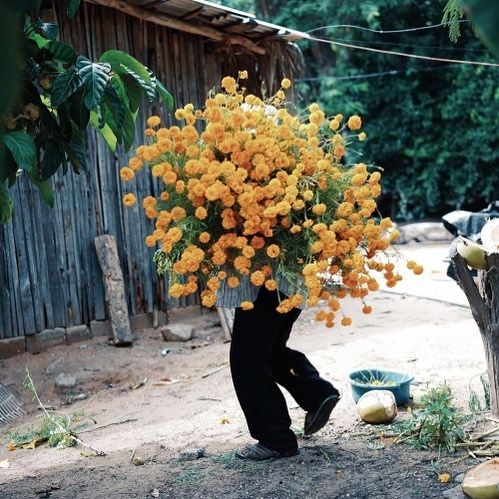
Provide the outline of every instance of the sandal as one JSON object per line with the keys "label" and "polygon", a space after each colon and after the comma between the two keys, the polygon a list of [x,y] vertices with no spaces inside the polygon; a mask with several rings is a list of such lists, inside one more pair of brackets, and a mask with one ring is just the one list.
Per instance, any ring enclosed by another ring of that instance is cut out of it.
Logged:
{"label": "sandal", "polygon": [[259,443],[254,444],[250,444],[242,448],[235,452],[235,454],[238,458],[243,459],[259,461],[275,458],[290,457],[298,454],[298,450],[292,453],[282,453],[278,451],[270,449]]}
{"label": "sandal", "polygon": [[339,392],[328,397],[322,402],[317,411],[313,412],[307,412],[305,419],[304,432],[305,435],[310,435],[318,431],[325,426],[329,419],[331,413],[334,408],[340,399]]}

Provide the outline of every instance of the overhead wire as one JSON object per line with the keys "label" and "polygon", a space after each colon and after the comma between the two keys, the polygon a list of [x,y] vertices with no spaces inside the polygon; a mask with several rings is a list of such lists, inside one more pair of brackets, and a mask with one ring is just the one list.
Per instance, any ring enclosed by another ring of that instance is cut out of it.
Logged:
{"label": "overhead wire", "polygon": [[494,67],[499,67],[499,63],[453,59],[438,57],[415,54],[411,54],[404,52],[394,51],[390,51],[359,45],[355,45],[348,43],[332,41],[330,40],[318,37],[311,37],[307,40],[313,40],[319,42],[353,49],[402,57],[417,59],[437,61],[441,62],[459,64]]}
{"label": "overhead wire", "polygon": [[[361,26],[355,25],[346,24],[334,25],[330,25],[313,28],[305,33],[312,33],[312,32],[324,29],[349,28],[357,29],[376,33],[383,34],[399,33],[408,32],[412,32],[421,30],[432,29],[443,26],[447,26],[449,23],[441,23],[433,25],[402,29],[394,30],[377,30]],[[467,20],[460,20],[456,22],[465,23],[470,22]]]}

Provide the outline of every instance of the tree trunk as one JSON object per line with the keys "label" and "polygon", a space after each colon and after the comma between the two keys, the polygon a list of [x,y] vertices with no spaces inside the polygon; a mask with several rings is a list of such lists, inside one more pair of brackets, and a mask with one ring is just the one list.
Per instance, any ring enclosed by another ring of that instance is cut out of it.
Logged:
{"label": "tree trunk", "polygon": [[478,271],[477,284],[463,258],[457,252],[452,258],[458,281],[466,296],[470,305],[473,316],[478,325],[481,334],[485,352],[491,399],[491,410],[495,415],[499,415],[499,254],[492,254],[487,256],[487,269]]}

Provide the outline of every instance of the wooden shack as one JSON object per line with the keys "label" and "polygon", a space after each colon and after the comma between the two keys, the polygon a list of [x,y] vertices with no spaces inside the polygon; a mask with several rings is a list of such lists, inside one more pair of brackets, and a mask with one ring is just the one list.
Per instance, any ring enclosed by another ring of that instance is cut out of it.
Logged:
{"label": "wooden shack", "polygon": [[[137,208],[123,209],[121,201],[123,187],[119,177],[119,168],[127,163],[128,155],[122,151],[113,154],[94,132],[89,131],[89,175],[57,175],[52,180],[55,193],[55,205],[52,210],[44,204],[30,184],[21,179],[12,190],[15,203],[15,211],[12,220],[0,228],[0,356],[5,355],[29,348],[30,340],[43,331],[60,331],[49,336],[56,342],[64,338],[63,329],[106,319],[106,307],[101,273],[95,252],[94,239],[97,235],[112,234],[116,239],[125,280],[129,311],[132,316],[166,310],[172,306],[185,306],[187,302],[169,302],[166,293],[167,283],[157,277],[152,260],[152,252],[143,242],[150,224]],[[218,85],[221,77],[245,69],[251,76],[250,89],[257,92],[262,83],[271,91],[283,76],[294,77],[300,69],[301,55],[293,41],[307,37],[302,33],[260,21],[252,15],[202,0],[84,0],[75,19],[69,20],[64,14],[65,2],[51,2],[43,17],[55,19],[60,25],[62,40],[71,42],[79,52],[95,60],[104,51],[115,48],[126,51],[151,68],[171,92],[178,106],[191,102],[201,106],[207,91]],[[158,189],[145,174],[136,182],[136,192],[140,198]],[[137,123],[137,143],[141,142],[146,117],[152,112],[162,114],[162,109],[145,109]]]}

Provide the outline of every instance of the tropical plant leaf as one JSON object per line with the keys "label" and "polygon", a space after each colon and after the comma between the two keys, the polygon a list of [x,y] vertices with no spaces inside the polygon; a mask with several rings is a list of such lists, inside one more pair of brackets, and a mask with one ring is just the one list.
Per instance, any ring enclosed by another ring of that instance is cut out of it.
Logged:
{"label": "tropical plant leaf", "polygon": [[125,110],[125,118],[123,128],[123,132],[122,137],[125,150],[127,151],[133,146],[135,138],[135,125],[136,113],[132,113],[127,107]]}
{"label": "tropical plant leaf", "polygon": [[68,15],[70,18],[74,17],[79,8],[80,4],[80,0],[67,0],[67,9]]}
{"label": "tropical plant leaf", "polygon": [[109,64],[94,63],[83,56],[79,56],[76,65],[76,69],[81,79],[85,89],[84,102],[88,109],[91,110],[95,108],[101,101],[103,97],[104,91],[111,77],[111,68]]}
{"label": "tropical plant leaf", "polygon": [[77,124],[79,128],[83,130],[88,124],[90,117],[90,112],[83,102],[83,95],[84,89],[80,88],[79,90],[72,95],[68,101],[70,106],[69,109],[72,121]]}
{"label": "tropical plant leaf", "polygon": [[156,81],[156,90],[161,99],[165,104],[168,111],[170,112],[173,110],[174,102],[173,96],[172,96],[164,86],[161,81],[157,80]]}
{"label": "tropical plant leaf", "polygon": [[63,42],[57,41],[50,41],[46,48],[47,48],[52,55],[54,60],[69,64],[74,64],[77,59],[77,55],[75,49],[69,45]]}
{"label": "tropical plant leaf", "polygon": [[8,148],[19,168],[26,170],[28,172],[32,172],[36,165],[36,147],[32,136],[23,131],[14,131],[4,135],[4,145]]}
{"label": "tropical plant leaf", "polygon": [[125,104],[122,99],[113,86],[110,85],[106,87],[104,95],[104,103],[107,109],[110,111],[113,124],[113,126],[109,123],[114,132],[118,139],[120,139],[125,118]]}
{"label": "tropical plant leaf", "polygon": [[478,35],[484,43],[495,55],[499,60],[499,31],[498,27],[499,19],[499,5],[495,2],[488,0],[463,0],[463,6],[466,12],[469,16]]}
{"label": "tropical plant leaf", "polygon": [[145,66],[132,56],[124,52],[117,50],[109,50],[102,54],[99,61],[109,63],[114,71],[119,75],[130,75],[146,93],[150,102],[154,101],[156,97],[156,89],[155,82],[151,79],[150,72],[146,66]]}
{"label": "tropical plant leaf", "polygon": [[130,74],[125,73],[125,74],[120,75],[121,80],[124,85],[129,102],[128,108],[132,112],[136,112],[140,106],[143,96],[143,92],[142,87],[138,84],[134,78],[129,75]]}
{"label": "tropical plant leaf", "polygon": [[35,26],[37,31],[43,35],[50,40],[57,40],[59,33],[59,28],[58,24],[49,22],[44,22],[40,19]]}
{"label": "tropical plant leaf", "polygon": [[57,107],[82,86],[83,82],[78,72],[73,69],[58,76],[53,82],[51,90],[51,102],[54,107]]}
{"label": "tropical plant leaf", "polygon": [[100,127],[100,123],[99,114],[95,111],[91,111],[90,116],[90,123],[101,135],[107,144],[110,149],[114,152],[116,149],[117,143],[117,139],[111,128],[106,124]]}
{"label": "tropical plant leaf", "polygon": [[11,197],[5,185],[5,182],[0,182],[0,224],[5,224],[10,218],[12,214],[13,202]]}
{"label": "tropical plant leaf", "polygon": [[66,154],[72,166],[74,172],[78,174],[82,171],[89,173],[87,166],[86,151],[87,147],[86,140],[86,134],[85,130],[80,130],[74,126],[73,127],[72,135],[70,141],[66,143]]}
{"label": "tropical plant leaf", "polygon": [[58,169],[64,161],[64,157],[63,150],[60,143],[54,140],[49,139],[44,143],[43,148],[43,157],[40,163],[40,181],[44,181],[50,178]]}
{"label": "tropical plant leaf", "polygon": [[142,76],[135,72],[130,68],[122,64],[124,71],[130,76],[138,83],[140,87],[145,93],[149,102],[150,103],[154,102],[157,96],[156,92],[156,88],[154,87],[152,82],[150,83],[142,78]]}

